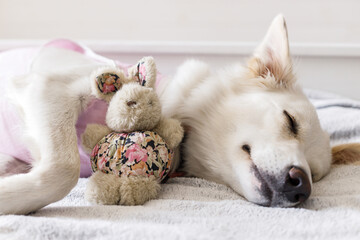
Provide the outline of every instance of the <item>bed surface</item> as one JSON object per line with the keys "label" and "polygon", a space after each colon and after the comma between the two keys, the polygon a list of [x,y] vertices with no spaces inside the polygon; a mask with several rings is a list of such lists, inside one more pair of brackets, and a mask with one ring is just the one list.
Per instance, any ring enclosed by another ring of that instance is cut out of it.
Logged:
{"label": "bed surface", "polygon": [[64,199],[28,216],[0,216],[0,239],[148,239],[274,239],[360,239],[360,166],[342,166],[333,168],[330,174],[314,186],[313,193],[309,200],[299,207],[286,209],[261,207],[250,203],[225,186],[194,178],[176,178],[163,185],[159,199],[151,201],[142,206],[90,206],[84,199],[83,195],[87,179],[82,178],[69,195]]}

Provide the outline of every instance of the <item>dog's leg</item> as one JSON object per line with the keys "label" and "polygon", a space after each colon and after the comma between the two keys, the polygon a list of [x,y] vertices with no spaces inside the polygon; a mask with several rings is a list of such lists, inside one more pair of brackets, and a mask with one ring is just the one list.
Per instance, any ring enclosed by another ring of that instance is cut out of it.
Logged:
{"label": "dog's leg", "polygon": [[[178,68],[177,72],[173,79],[161,82],[159,87],[160,91],[160,98],[162,106],[162,112],[164,116],[170,118],[174,118],[182,122],[186,117],[184,111],[184,106],[188,100],[194,90],[210,75],[210,71],[208,65],[200,61],[194,60],[188,60]],[[171,169],[171,173],[180,166],[180,148],[175,149],[175,153]],[[187,130],[187,126],[183,125],[186,133]]]}
{"label": "dog's leg", "polygon": [[160,84],[168,85],[159,87],[164,89],[161,94],[161,100],[163,108],[163,112],[166,117],[171,117],[180,118],[180,116],[175,116],[176,113],[179,113],[179,108],[181,108],[183,104],[189,96],[191,94],[192,90],[196,88],[200,82],[202,82],[210,73],[209,67],[204,63],[199,61],[193,60],[189,60],[179,67],[175,76],[170,82]]}
{"label": "dog's leg", "polygon": [[0,179],[0,214],[26,214],[37,210],[51,203],[61,199],[76,185],[79,176],[80,168],[80,163],[75,125],[80,111],[84,106],[90,92],[90,87],[86,79],[81,80],[68,77],[63,79],[61,76],[42,76],[33,74],[14,81],[13,96],[20,108],[20,112],[24,122],[26,134],[25,139],[34,160],[33,167],[29,173],[10,176]]}

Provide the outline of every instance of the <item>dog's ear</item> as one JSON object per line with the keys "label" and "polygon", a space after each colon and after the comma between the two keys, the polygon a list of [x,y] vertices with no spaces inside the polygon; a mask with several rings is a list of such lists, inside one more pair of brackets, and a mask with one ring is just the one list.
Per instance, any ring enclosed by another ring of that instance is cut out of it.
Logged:
{"label": "dog's ear", "polygon": [[156,79],[156,75],[157,71],[155,62],[153,58],[154,57],[144,57],[135,65],[128,70],[129,77],[136,81],[142,86],[150,87],[151,88],[155,88]]}
{"label": "dog's ear", "polygon": [[275,87],[287,87],[292,85],[295,80],[292,71],[292,63],[289,51],[289,47],[287,29],[285,20],[282,15],[278,15],[273,21],[263,41],[254,52],[253,58],[249,61],[248,65],[251,72],[255,77],[259,76],[270,79],[274,80]]}
{"label": "dog's ear", "polygon": [[360,144],[358,143],[350,143],[348,144],[344,144],[332,147],[332,160],[333,164],[355,164],[360,165]]}
{"label": "dog's ear", "polygon": [[115,67],[104,67],[96,70],[92,73],[90,77],[92,92],[97,98],[102,99],[108,102],[109,102],[115,93],[120,89],[121,89],[122,85],[127,81],[123,71]]}

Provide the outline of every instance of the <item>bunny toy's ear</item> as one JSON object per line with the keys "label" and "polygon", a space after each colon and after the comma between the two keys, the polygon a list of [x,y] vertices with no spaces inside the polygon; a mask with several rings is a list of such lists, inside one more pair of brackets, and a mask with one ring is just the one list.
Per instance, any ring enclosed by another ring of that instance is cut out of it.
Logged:
{"label": "bunny toy's ear", "polygon": [[135,65],[128,70],[129,77],[136,81],[142,86],[153,88],[155,88],[156,76],[157,71],[155,62],[153,58],[154,57],[144,57],[139,61],[137,65]]}
{"label": "bunny toy's ear", "polygon": [[122,86],[126,81],[126,78],[122,70],[119,69],[115,67],[103,67],[96,70],[92,73],[90,77],[92,92],[97,98],[102,99],[108,102],[110,101],[113,96]]}

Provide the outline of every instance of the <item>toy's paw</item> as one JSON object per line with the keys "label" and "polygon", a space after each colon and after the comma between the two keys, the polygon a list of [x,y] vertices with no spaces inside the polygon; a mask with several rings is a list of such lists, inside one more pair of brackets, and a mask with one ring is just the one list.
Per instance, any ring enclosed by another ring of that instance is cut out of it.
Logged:
{"label": "toy's paw", "polygon": [[94,146],[94,142],[96,142],[92,133],[92,126],[89,124],[86,128],[84,132],[81,136],[81,140],[82,146],[86,153],[91,153]]}
{"label": "toy's paw", "polygon": [[144,86],[154,88],[156,80],[156,75],[157,71],[155,62],[153,58],[151,57],[144,57],[135,65],[128,70],[129,77],[135,80],[142,86]]}
{"label": "toy's paw", "polygon": [[175,119],[168,119],[173,122],[172,123],[171,125],[173,129],[172,131],[173,131],[169,140],[169,145],[170,149],[173,149],[177,147],[181,142],[184,136],[184,130],[182,126],[181,125],[180,121],[179,121]]}
{"label": "toy's paw", "polygon": [[119,177],[115,175],[111,174],[107,174],[100,171],[97,171],[90,177],[86,188],[85,195],[86,200],[93,204],[110,205],[117,205],[120,200],[120,193],[119,193],[121,182]]}
{"label": "toy's paw", "polygon": [[154,176],[147,177],[143,176],[131,176],[127,177],[125,176],[120,178],[123,180],[121,181],[120,192],[121,197],[120,202],[121,205],[139,205],[144,204],[147,200],[155,199],[158,195],[161,187],[159,183]]}
{"label": "toy's paw", "polygon": [[160,136],[164,138],[169,148],[172,149],[176,148],[180,143],[182,140],[184,135],[184,131],[179,120],[178,122],[178,120],[171,118],[167,119],[162,119],[159,124],[156,128],[155,130]]}
{"label": "toy's paw", "polygon": [[314,182],[316,182],[322,179],[330,170],[331,164],[329,160],[329,162],[325,162],[315,161],[317,162],[313,161],[315,162],[310,162],[310,166],[312,178],[313,183]]}
{"label": "toy's paw", "polygon": [[90,154],[95,146],[103,137],[111,132],[111,129],[104,125],[96,124],[88,124],[84,132],[81,136],[81,141],[84,151]]}

